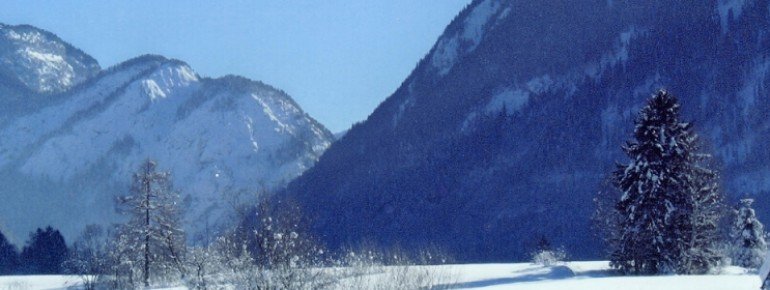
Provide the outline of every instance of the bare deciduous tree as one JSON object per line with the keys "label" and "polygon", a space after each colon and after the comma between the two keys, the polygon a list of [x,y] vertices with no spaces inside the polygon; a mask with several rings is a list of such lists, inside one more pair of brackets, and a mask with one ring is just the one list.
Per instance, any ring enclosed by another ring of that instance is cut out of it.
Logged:
{"label": "bare deciduous tree", "polygon": [[123,212],[129,216],[129,221],[120,231],[116,250],[121,258],[116,264],[130,264],[133,277],[137,272],[141,278],[144,287],[148,287],[153,279],[161,279],[176,275],[184,276],[185,270],[183,262],[185,246],[185,236],[180,223],[179,195],[171,188],[170,173],[158,171],[155,161],[147,160],[140,167],[133,177],[131,194],[119,198],[119,205]]}

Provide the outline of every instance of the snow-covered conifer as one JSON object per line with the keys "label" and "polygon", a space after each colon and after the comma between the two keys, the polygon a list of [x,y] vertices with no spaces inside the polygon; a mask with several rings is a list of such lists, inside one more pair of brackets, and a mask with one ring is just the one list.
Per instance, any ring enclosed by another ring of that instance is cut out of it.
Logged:
{"label": "snow-covered conifer", "polygon": [[679,106],[675,97],[665,91],[661,90],[650,99],[637,118],[633,141],[622,148],[631,160],[628,164],[620,165],[613,175],[614,184],[622,196],[616,207],[619,220],[617,239],[611,257],[611,265],[625,273],[644,274],[669,273],[702,273],[708,271],[721,260],[716,247],[718,209],[721,199],[716,183],[716,173],[702,165],[709,156],[698,153],[697,135],[693,132],[691,124],[679,120]]}
{"label": "snow-covered conifer", "polygon": [[758,268],[764,261],[764,257],[767,250],[767,245],[764,237],[765,233],[762,223],[758,221],[754,210],[752,207],[753,199],[742,199],[740,206],[735,213],[735,220],[731,231],[732,245],[731,253],[733,264],[739,266],[747,268]]}

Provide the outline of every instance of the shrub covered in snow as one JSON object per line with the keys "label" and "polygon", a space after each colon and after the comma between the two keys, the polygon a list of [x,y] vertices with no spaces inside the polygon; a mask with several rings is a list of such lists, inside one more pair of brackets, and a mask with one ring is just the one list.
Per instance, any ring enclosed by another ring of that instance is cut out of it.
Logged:
{"label": "shrub covered in snow", "polygon": [[398,248],[387,250],[375,250],[371,248],[364,248],[354,251],[349,251],[337,261],[339,268],[335,275],[338,280],[334,286],[335,289],[364,289],[368,290],[403,289],[448,289],[455,284],[451,269],[441,269],[434,267],[428,267],[424,265],[432,265],[443,264],[450,260],[447,256],[434,249],[430,250],[425,249],[410,252]]}
{"label": "shrub covered in snow", "polygon": [[531,262],[534,264],[540,265],[548,267],[564,262],[567,256],[565,250],[561,249],[554,250],[544,250],[536,252],[532,255]]}

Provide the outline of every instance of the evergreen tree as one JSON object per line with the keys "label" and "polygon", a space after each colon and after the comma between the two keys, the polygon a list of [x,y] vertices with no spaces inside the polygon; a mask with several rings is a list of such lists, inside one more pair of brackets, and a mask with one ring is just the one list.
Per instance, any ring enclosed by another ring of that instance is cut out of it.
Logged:
{"label": "evergreen tree", "polygon": [[144,287],[149,287],[151,281],[156,278],[162,278],[174,274],[183,274],[183,256],[185,237],[180,223],[179,196],[170,186],[170,174],[166,172],[158,172],[154,161],[148,160],[141,165],[139,171],[134,174],[131,194],[120,199],[121,205],[130,217],[119,238],[119,248],[120,256],[127,260],[122,263],[136,266],[130,275],[140,276]]}
{"label": "evergreen tree", "polygon": [[764,256],[767,250],[767,245],[764,236],[765,234],[763,224],[757,220],[754,209],[751,206],[754,199],[742,199],[740,207],[735,212],[735,219],[731,234],[732,242],[731,257],[734,265],[755,269],[761,266],[764,261]]}
{"label": "evergreen tree", "polygon": [[58,274],[62,273],[62,263],[67,259],[68,250],[63,237],[58,230],[55,230],[49,226],[44,230],[39,228],[34,232],[30,234],[30,238],[26,245],[23,249],[20,257],[24,272],[32,274]]}
{"label": "evergreen tree", "polygon": [[631,160],[627,165],[619,165],[613,176],[613,184],[621,193],[620,201],[615,206],[619,219],[611,260],[611,265],[625,273],[642,274],[671,273],[704,273],[712,268],[721,260],[716,246],[718,209],[721,199],[716,182],[716,173],[701,165],[709,156],[698,153],[697,135],[693,133],[691,124],[679,121],[679,106],[675,97],[662,90],[650,99],[635,121],[634,142],[630,142],[622,148]]}
{"label": "evergreen tree", "polygon": [[2,232],[0,232],[0,275],[12,274],[16,272],[18,268],[19,261],[18,252],[15,246],[8,241]]}

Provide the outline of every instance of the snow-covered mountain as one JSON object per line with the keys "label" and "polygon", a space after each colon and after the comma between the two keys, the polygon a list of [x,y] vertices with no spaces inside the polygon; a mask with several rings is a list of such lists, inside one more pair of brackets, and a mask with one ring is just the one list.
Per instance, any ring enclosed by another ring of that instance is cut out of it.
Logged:
{"label": "snow-covered mountain", "polygon": [[303,202],[306,213],[317,218],[313,228],[332,248],[365,242],[412,247],[435,245],[464,260],[522,260],[534,249],[540,236],[564,246],[572,258],[599,258],[602,248],[590,231],[592,200],[616,162],[626,161],[619,147],[630,138],[635,114],[654,91],[665,87],[680,98],[685,119],[695,121],[695,127],[716,159],[725,192],[730,196],[756,195],[759,218],[770,219],[770,122],[767,115],[770,104],[770,4],[768,0],[669,1],[528,1],[476,0],[460,13],[398,90],[384,102],[363,123],[356,125],[327,151],[316,166],[289,185],[288,195]]}
{"label": "snow-covered mountain", "polygon": [[13,117],[29,111],[52,99],[58,94],[96,75],[100,70],[99,64],[90,56],[68,44],[52,33],[26,25],[13,26],[0,23],[0,124]]}
{"label": "snow-covered mountain", "polygon": [[0,81],[4,86],[22,87],[36,93],[59,93],[97,74],[100,70],[100,66],[93,58],[63,41],[53,34],[31,26],[23,25],[13,26],[0,23]]}
{"label": "snow-covered mountain", "polygon": [[[8,55],[17,67],[9,76],[16,76],[35,93],[56,93],[54,97],[26,107],[23,113],[0,123],[0,191],[4,199],[0,204],[0,229],[21,241],[32,228],[51,224],[73,238],[86,223],[106,223],[116,221],[114,197],[128,192],[132,174],[143,160],[150,158],[158,161],[160,169],[172,171],[174,188],[180,192],[187,210],[186,219],[189,232],[199,238],[212,233],[225,215],[231,213],[234,202],[261,191],[279,188],[311,166],[334,139],[332,134],[304,112],[286,93],[262,83],[235,76],[213,79],[200,77],[184,62],[151,55],[136,58],[103,71],[88,56],[73,57],[56,54],[36,38],[60,40],[51,34],[28,26],[5,32],[6,38],[0,39],[0,47],[17,47],[17,50],[48,55],[30,62]],[[69,45],[58,42],[53,47],[75,52]],[[37,81],[25,78],[37,74]],[[13,36],[21,29],[27,34]],[[89,60],[84,66],[77,60]],[[31,41],[15,42],[17,38]]]}

